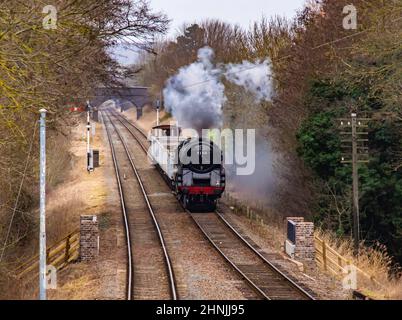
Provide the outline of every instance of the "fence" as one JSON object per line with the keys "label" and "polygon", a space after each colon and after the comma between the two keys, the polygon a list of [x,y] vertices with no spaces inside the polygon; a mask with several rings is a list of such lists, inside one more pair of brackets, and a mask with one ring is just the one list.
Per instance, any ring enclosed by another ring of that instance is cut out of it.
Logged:
{"label": "fence", "polygon": [[382,287],[382,284],[380,283],[372,276],[363,271],[354,265],[349,260],[345,258],[332,248],[323,240],[319,236],[315,235],[315,240],[316,262],[319,267],[328,272],[334,275],[339,278],[344,278],[349,271],[348,266],[353,266],[353,268],[356,272],[358,277],[360,276],[364,278],[376,286]]}
{"label": "fence", "polygon": [[[318,267],[340,279],[344,279],[351,269],[352,266],[355,271],[358,280],[357,284],[361,284],[362,282],[369,283],[370,287],[374,287],[377,289],[384,289],[384,285],[379,282],[374,276],[368,274],[354,265],[353,265],[351,261],[344,257],[331,247],[315,233],[314,239],[315,251],[315,259]],[[259,204],[254,204],[252,208],[238,200],[227,191],[224,195],[226,200],[234,208],[234,213],[246,215],[249,219],[254,221],[261,225],[265,225],[263,218],[265,211],[264,206]],[[383,299],[388,297],[385,295],[378,295],[373,292],[364,290],[365,292],[353,290],[354,298],[363,299]]]}
{"label": "fence", "polygon": [[[79,255],[79,230],[76,230],[54,245],[47,248],[47,264],[54,266],[58,270],[62,268],[67,264],[77,259]],[[15,270],[15,274],[17,278],[21,278],[28,275],[37,276],[39,269],[39,255],[37,255],[28,260],[21,265]]]}

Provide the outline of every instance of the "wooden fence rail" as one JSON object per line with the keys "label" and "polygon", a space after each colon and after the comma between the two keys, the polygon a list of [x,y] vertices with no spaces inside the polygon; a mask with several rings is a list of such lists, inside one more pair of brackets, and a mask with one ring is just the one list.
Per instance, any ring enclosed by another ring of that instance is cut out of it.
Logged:
{"label": "wooden fence rail", "polygon": [[[47,248],[47,264],[54,266],[58,270],[62,268],[67,264],[77,259],[79,255],[79,230],[76,230],[57,243]],[[32,274],[32,276],[38,275],[39,263],[39,255],[36,255],[28,260],[22,264],[15,270],[15,274],[17,278],[21,278],[28,275]]]}
{"label": "wooden fence rail", "polygon": [[358,276],[362,276],[377,286],[384,287],[374,277],[368,274],[352,264],[352,262],[341,255],[335,250],[331,247],[323,240],[319,236],[315,235],[315,241],[316,259],[317,265],[323,269],[340,278],[341,276],[343,279],[348,272],[347,266],[352,266],[356,271]]}

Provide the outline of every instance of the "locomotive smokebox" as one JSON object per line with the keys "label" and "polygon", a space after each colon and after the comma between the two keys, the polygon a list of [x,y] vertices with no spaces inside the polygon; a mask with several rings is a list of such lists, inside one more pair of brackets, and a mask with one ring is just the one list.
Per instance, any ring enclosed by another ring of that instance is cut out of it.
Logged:
{"label": "locomotive smokebox", "polygon": [[176,158],[176,163],[191,170],[193,172],[201,174],[208,173],[221,166],[222,162],[222,153],[219,147],[210,140],[206,138],[194,138],[183,141],[178,147],[177,150]]}

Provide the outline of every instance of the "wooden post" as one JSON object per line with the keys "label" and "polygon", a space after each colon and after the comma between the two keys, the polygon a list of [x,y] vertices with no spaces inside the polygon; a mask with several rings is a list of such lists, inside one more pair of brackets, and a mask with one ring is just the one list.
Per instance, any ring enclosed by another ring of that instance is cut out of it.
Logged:
{"label": "wooden post", "polygon": [[358,183],[359,185],[358,178],[358,161],[357,138],[357,116],[354,112],[352,115],[352,164],[353,186],[353,222],[354,244],[354,254],[357,256],[359,252],[360,233],[359,222],[359,190]]}
{"label": "wooden post", "polygon": [[70,241],[71,235],[69,235],[66,240],[65,254],[65,258],[64,259],[66,264],[68,261],[70,256],[69,252],[70,248]]}
{"label": "wooden post", "polygon": [[343,270],[342,261],[341,257],[339,255],[338,258],[339,271],[342,271]]}
{"label": "wooden post", "polygon": [[350,147],[349,143],[351,142],[352,152],[351,156],[352,156],[351,160],[345,158],[345,156],[342,157],[342,163],[348,163],[352,164],[352,178],[353,182],[352,184],[353,194],[352,198],[353,202],[352,210],[353,218],[353,226],[354,254],[357,257],[359,252],[360,232],[360,226],[359,222],[360,218],[359,207],[359,180],[358,173],[359,163],[368,163],[369,159],[368,148],[363,145],[358,145],[361,143],[368,142],[368,139],[360,139],[359,136],[368,136],[368,132],[363,131],[358,129],[369,127],[364,122],[370,121],[370,119],[361,118],[357,118],[357,115],[354,111],[351,115],[351,119],[340,119],[342,127],[346,126],[351,128],[351,131],[343,132],[341,134],[350,135],[351,133],[351,140],[342,140],[348,144],[346,147]]}
{"label": "wooden post", "polygon": [[326,249],[326,244],[324,240],[322,243],[323,262],[323,267],[326,272],[327,270],[327,264]]}

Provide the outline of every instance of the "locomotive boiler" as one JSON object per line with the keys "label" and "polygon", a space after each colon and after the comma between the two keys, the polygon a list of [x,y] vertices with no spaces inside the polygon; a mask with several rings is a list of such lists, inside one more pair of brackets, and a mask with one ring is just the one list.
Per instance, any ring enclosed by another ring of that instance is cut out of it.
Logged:
{"label": "locomotive boiler", "polygon": [[223,164],[223,157],[221,149],[209,139],[197,137],[187,138],[181,135],[181,129],[175,126],[165,125],[153,127],[149,140],[151,144],[149,155],[152,161],[165,177],[174,192],[185,208],[192,211],[197,210],[215,210],[217,201],[222,195],[225,189],[225,170]]}

